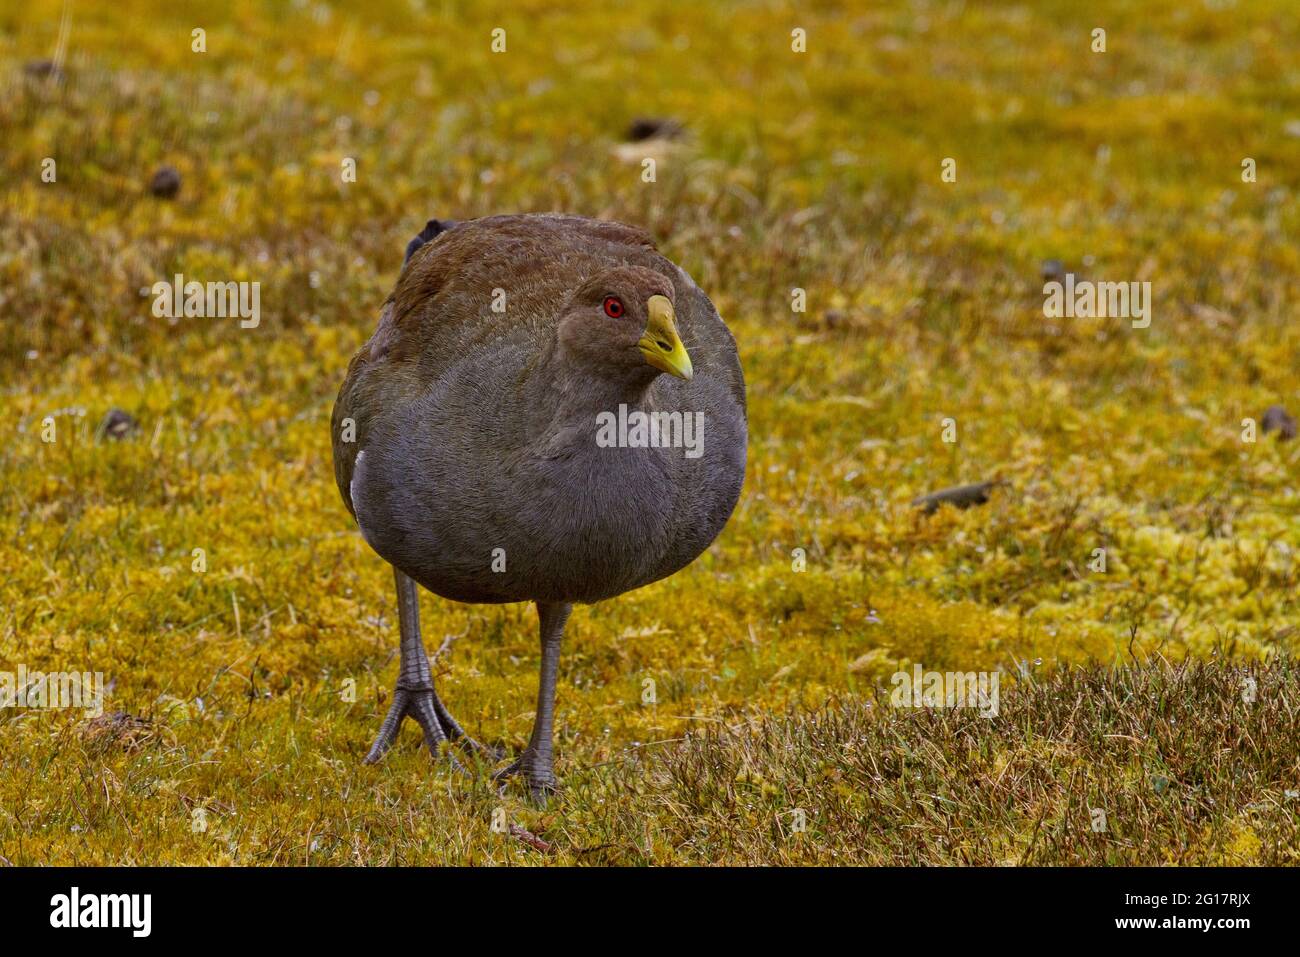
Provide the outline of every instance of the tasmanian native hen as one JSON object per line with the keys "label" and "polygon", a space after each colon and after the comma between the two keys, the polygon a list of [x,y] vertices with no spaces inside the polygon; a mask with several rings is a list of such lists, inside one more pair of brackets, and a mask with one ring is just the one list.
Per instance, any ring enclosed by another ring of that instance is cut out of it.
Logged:
{"label": "tasmanian native hen", "polygon": [[367,543],[395,569],[400,626],[400,670],[392,705],[366,761],[374,762],[392,745],[403,717],[415,718],[433,755],[449,740],[488,753],[463,730],[437,697],[419,629],[417,584],[446,599],[472,603],[536,602],[540,624],[541,670],[535,723],[528,746],[497,778],[520,775],[539,801],[556,786],[552,750],[554,699],[562,635],[573,604],[598,602],[669,576],[694,560],[717,537],[737,503],[744,475],[747,434],[745,387],[734,339],[708,298],[682,269],[659,254],[647,233],[619,223],[548,214],[498,216],[455,223],[433,220],[408,247],[406,262],[372,336],[352,360],[332,414],[336,482]]}

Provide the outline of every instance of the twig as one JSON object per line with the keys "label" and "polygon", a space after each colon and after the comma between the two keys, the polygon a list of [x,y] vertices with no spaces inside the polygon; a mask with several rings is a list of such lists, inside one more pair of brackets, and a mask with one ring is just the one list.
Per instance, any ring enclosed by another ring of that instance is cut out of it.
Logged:
{"label": "twig", "polygon": [[555,854],[554,846],[543,840],[521,826],[512,823],[509,827],[509,833],[531,847],[545,854]]}
{"label": "twig", "polygon": [[430,658],[430,665],[435,664],[445,652],[449,650],[452,644],[457,640],[467,635],[470,629],[470,624],[467,624],[465,630],[458,634],[447,634],[439,647]]}

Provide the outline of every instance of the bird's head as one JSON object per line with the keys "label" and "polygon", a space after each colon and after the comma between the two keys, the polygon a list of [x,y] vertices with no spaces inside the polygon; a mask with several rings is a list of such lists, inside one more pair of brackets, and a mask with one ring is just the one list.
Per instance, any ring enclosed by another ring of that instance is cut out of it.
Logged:
{"label": "bird's head", "polygon": [[647,383],[662,371],[689,381],[693,376],[693,366],[676,327],[673,284],[667,277],[651,269],[635,266],[623,266],[609,269],[583,283],[569,298],[558,326],[559,343],[571,360],[587,366],[597,373],[622,380]]}

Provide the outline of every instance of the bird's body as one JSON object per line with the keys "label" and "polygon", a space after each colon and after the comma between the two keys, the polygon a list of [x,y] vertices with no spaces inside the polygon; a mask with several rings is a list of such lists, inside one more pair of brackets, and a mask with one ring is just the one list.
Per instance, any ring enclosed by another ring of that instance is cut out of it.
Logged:
{"label": "bird's body", "polygon": [[[601,601],[674,573],[698,556],[720,532],[737,501],[744,473],[746,425],[744,384],[733,338],[707,297],[685,272],[658,253],[646,233],[623,225],[568,216],[497,216],[453,225],[429,224],[434,237],[413,251],[371,339],[353,359],[332,416],[336,480],[369,545],[401,573],[438,595],[462,602],[536,601],[544,612],[570,603]],[[657,441],[601,442],[601,426],[638,414],[670,430]]]}
{"label": "bird's body", "polygon": [[[738,498],[745,458],[744,389],[733,339],[711,304],[685,273],[658,254],[639,230],[572,217],[508,216],[463,223],[437,237],[414,256],[372,339],[354,360],[335,410],[336,423],[351,416],[358,423],[356,443],[336,443],[336,479],[368,542],[380,555],[434,593],[463,602],[561,601],[594,603],[669,575],[693,560],[719,533]],[[655,270],[674,286],[677,329],[698,373],[688,382],[662,374],[623,390],[567,369],[556,343],[556,326],[569,289],[612,267],[633,265]],[[703,454],[692,458],[685,447],[604,448],[597,444],[597,416],[618,413],[635,411],[679,413],[673,424],[701,412]],[[493,312],[493,290],[503,290],[503,312]]]}

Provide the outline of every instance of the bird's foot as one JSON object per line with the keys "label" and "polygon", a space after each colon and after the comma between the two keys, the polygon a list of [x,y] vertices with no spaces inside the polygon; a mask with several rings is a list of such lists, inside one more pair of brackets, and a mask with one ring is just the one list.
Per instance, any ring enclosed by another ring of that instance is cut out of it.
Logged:
{"label": "bird's foot", "polygon": [[[392,746],[396,740],[403,718],[412,717],[423,731],[425,744],[434,760],[441,755],[443,744],[457,741],[489,762],[499,760],[501,753],[481,744],[467,734],[446,709],[431,686],[417,687],[404,687],[399,683],[394,692],[394,698],[376,739],[363,762],[367,764],[376,763]],[[454,770],[464,772],[464,768],[453,755],[446,755]]]}
{"label": "bird's foot", "polygon": [[554,773],[551,756],[541,754],[528,746],[510,765],[494,774],[494,781],[503,793],[510,777],[521,776],[527,785],[533,802],[540,806],[545,807],[548,797],[558,789],[558,781]]}

